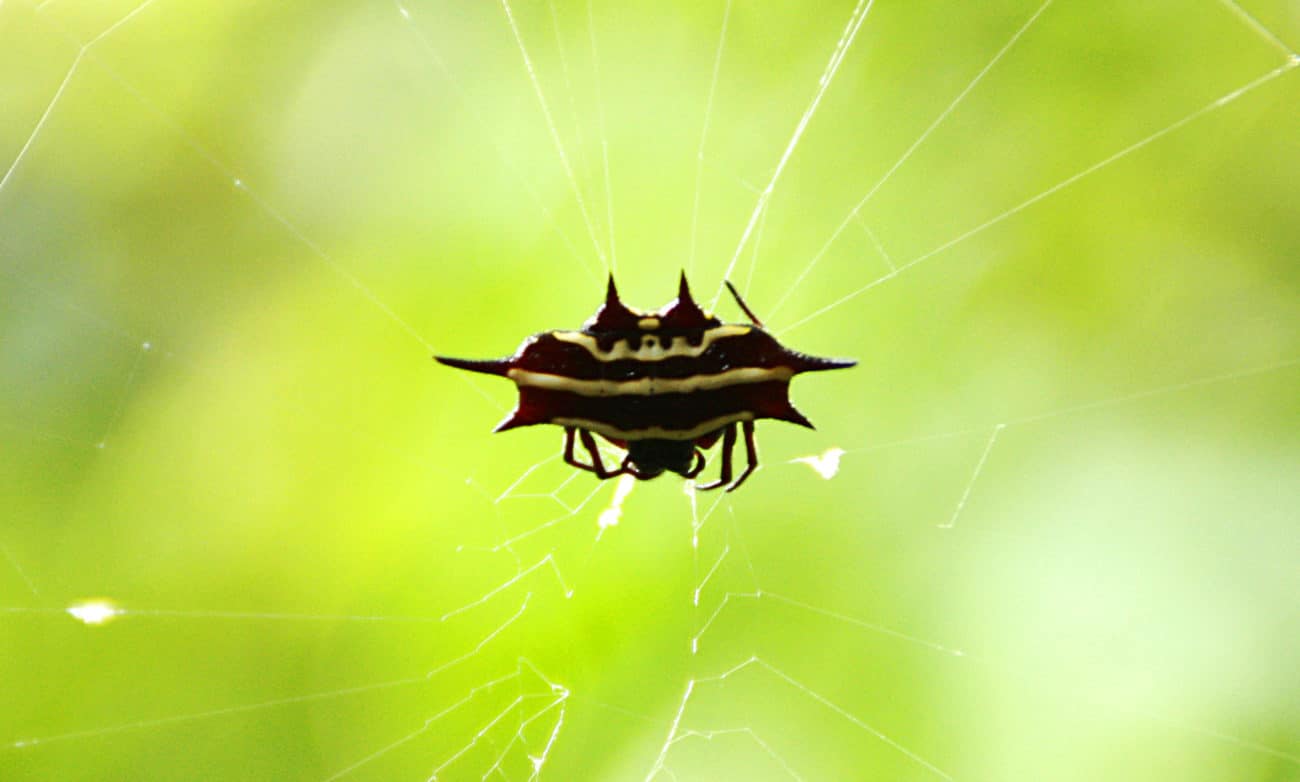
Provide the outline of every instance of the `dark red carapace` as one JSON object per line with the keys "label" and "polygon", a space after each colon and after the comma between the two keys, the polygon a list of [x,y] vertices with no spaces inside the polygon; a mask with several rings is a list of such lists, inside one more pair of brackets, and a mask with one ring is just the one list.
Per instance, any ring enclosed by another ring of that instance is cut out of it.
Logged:
{"label": "dark red carapace", "polygon": [[[785,348],[766,332],[731,284],[726,284],[751,324],[725,324],[701,309],[693,299],[683,273],[677,299],[655,312],[640,312],[622,304],[611,275],[604,304],[578,331],[547,331],[527,338],[513,357],[497,360],[469,360],[435,356],[437,361],[456,368],[506,377],[518,385],[519,399],[516,409],[494,431],[539,424],[557,424],[565,429],[564,461],[603,479],[625,474],[648,480],[668,470],[692,479],[706,466],[703,450],[722,440],[719,480],[696,488],[738,487],[757,467],[754,421],[773,418],[812,428],[812,424],[788,401],[789,380],[798,373],[851,367],[855,361],[812,357]],[[627,452],[617,469],[607,469],[600,458],[594,432]],[[733,482],[733,452],[738,439],[737,425],[744,432],[747,466]],[[591,461],[585,464],[575,456],[575,442],[580,440]]]}

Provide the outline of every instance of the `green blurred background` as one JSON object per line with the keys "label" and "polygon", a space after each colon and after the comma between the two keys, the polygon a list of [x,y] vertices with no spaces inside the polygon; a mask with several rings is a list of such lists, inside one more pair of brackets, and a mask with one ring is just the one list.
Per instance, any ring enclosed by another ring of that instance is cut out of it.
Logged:
{"label": "green blurred background", "polygon": [[[854,9],[851,3],[515,3],[510,7],[568,160],[562,162],[503,7],[493,3],[50,2],[0,4],[0,599],[0,778],[5,780],[212,779],[529,779],[646,779],[1279,780],[1300,778],[1299,542],[1300,202],[1300,16],[1289,2],[1054,3],[876,3],[867,16],[740,255],[736,245]],[[606,257],[628,302],[651,309],[671,298],[680,268],[711,299],[727,269],[782,340],[809,352],[858,358],[858,369],[797,381],[793,396],[820,429],[761,424],[762,469],[735,495],[688,497],[675,477],[634,486],[616,526],[600,527],[617,489],[558,463],[559,432],[540,428],[488,435],[512,402],[512,388],[436,367],[428,355],[501,356],[532,331],[580,325],[601,297]],[[121,613],[101,626],[79,622],[65,609],[101,597]],[[845,449],[832,481],[791,459]]]}

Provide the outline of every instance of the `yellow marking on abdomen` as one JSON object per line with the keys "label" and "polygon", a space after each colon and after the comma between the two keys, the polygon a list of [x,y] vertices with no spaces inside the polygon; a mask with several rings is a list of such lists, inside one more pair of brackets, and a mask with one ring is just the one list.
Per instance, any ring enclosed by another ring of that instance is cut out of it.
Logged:
{"label": "yellow marking on abdomen", "polygon": [[580,379],[559,375],[516,369],[509,370],[508,377],[521,387],[532,387],[573,393],[586,397],[642,396],[712,390],[736,385],[774,381],[788,381],[795,371],[788,367],[779,366],[770,368],[743,367],[712,374],[694,375],[682,378],[663,378],[647,377],[630,380]]}
{"label": "yellow marking on abdomen", "polygon": [[609,350],[602,350],[596,338],[586,333],[574,331],[555,331],[550,334],[558,340],[582,346],[597,360],[604,362],[628,359],[643,361],[660,361],[671,358],[700,356],[718,339],[748,334],[752,329],[746,326],[724,325],[705,330],[700,345],[692,347],[684,336],[673,337],[664,345],[660,340],[642,341],[637,349],[632,349],[628,340],[624,339],[617,340]]}
{"label": "yellow marking on abdomen", "polygon": [[552,424],[575,427],[597,433],[609,438],[630,441],[646,439],[693,440],[735,422],[754,420],[754,413],[747,410],[707,420],[688,430],[673,430],[655,426],[638,429],[621,429],[612,425],[590,419],[557,417],[550,420]]}

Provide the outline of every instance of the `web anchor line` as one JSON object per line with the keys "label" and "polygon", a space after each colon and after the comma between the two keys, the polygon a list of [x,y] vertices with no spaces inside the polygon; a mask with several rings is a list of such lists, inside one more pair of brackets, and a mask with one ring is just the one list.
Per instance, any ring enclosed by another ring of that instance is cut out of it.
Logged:
{"label": "web anchor line", "polygon": [[[490,141],[492,148],[503,168],[519,182],[542,216],[544,223],[559,237],[567,252],[593,280],[599,281],[600,276],[588,255],[579,253],[568,233],[560,224],[552,211],[541,199],[534,184],[530,182],[507,152],[505,146],[498,133],[494,132],[478,107],[469,97],[464,87],[454,74],[429,37],[417,23],[413,14],[402,0],[396,0],[395,4],[401,17],[413,32],[423,50],[453,90],[475,123]],[[567,83],[568,75],[566,64],[565,73]]]}
{"label": "web anchor line", "polygon": [[895,271],[872,281],[778,330],[775,334],[782,336],[843,305],[883,283],[997,225],[1089,176],[1165,137],[1202,117],[1227,105],[1300,66],[1300,57],[1291,60],[1200,107],[1168,125],[1119,150],[1027,199],[930,250],[898,266]]}
{"label": "web anchor line", "polygon": [[706,143],[712,118],[716,88],[718,84],[723,53],[732,7],[732,0],[727,0],[724,11],[710,80],[699,143],[696,154],[694,193],[692,201],[690,244],[686,269],[688,277],[693,275],[696,256],[701,198],[702,178],[705,156]]}
{"label": "web anchor line", "polygon": [[[876,194],[931,136],[954,112],[1045,12],[1054,0],[1045,0],[1034,13],[1015,31],[1007,41],[913,142],[852,208],[784,293],[769,310],[769,317],[774,316],[785,304],[793,292],[799,287],[818,264],[849,225],[860,218],[861,212]],[[860,223],[875,245],[890,265],[891,276],[899,272],[892,259],[887,255],[865,223]]]}
{"label": "web anchor line", "polygon": [[0,542],[0,553],[16,574],[33,597],[40,599],[41,594],[36,585],[26,572],[12,552],[3,542]]}
{"label": "web anchor line", "polygon": [[1000,434],[1005,427],[1006,423],[999,423],[993,430],[982,452],[955,508],[952,515],[948,521],[937,526],[943,529],[952,529],[955,525],[970,497],[971,493]]}
{"label": "web anchor line", "polygon": [[57,32],[78,47],[77,53],[64,78],[16,157],[0,180],[0,192],[26,157],[34,141],[45,125],[83,61],[91,61],[130,94],[202,159],[222,175],[237,190],[249,197],[258,209],[277,223],[316,258],[351,286],[391,321],[422,346],[426,354],[436,352],[432,344],[357,277],[306,235],[281,211],[273,206],[254,190],[228,166],[181,128],[178,123],[149,100],[114,68],[95,57],[93,49],[104,40],[130,22],[157,0],[146,0],[85,44],[55,25]]}
{"label": "web anchor line", "polygon": [[995,423],[944,432],[923,435],[846,450],[845,455],[862,454],[899,447],[975,435],[992,430],[989,439],[994,440],[1000,430],[1010,427],[1026,425],[1056,418],[1128,403],[1202,387],[1225,383],[1300,366],[1300,356],[1271,363],[1155,387],[1018,417]]}
{"label": "web anchor line", "polygon": [[[651,782],[666,768],[666,761],[672,747],[687,734],[681,730],[681,724],[689,702],[698,685],[709,683],[720,683],[750,668],[755,668],[766,672],[790,686],[922,767],[938,778],[951,781],[953,777],[914,751],[776,666],[757,656],[753,656],[717,675],[689,679],[684,692],[669,726],[668,734],[644,781]],[[781,764],[791,773],[795,773],[782,759]],[[692,735],[700,735],[706,731],[692,730]]]}
{"label": "web anchor line", "polygon": [[[1013,426],[1022,426],[1059,417],[1132,402],[1210,385],[1238,380],[1256,375],[1277,371],[1300,365],[1300,356],[1266,365],[1166,385],[1044,412],[1006,420],[987,427],[976,427],[914,437],[843,451],[847,455],[859,454],[924,443],[970,436],[988,430],[989,436],[949,520],[935,525],[941,529],[952,529],[965,509],[998,439],[1004,430]],[[807,462],[810,458],[794,459],[791,463]]]}
{"label": "web anchor line", "polygon": [[504,582],[488,591],[480,598],[450,611],[444,614],[439,620],[445,621],[482,605],[521,581],[529,575],[549,564],[552,573],[560,587],[565,598],[572,597],[573,591],[567,584],[552,554],[547,554],[537,562],[527,568],[520,571]]}
{"label": "web anchor line", "polygon": [[508,24],[524,63],[525,68],[544,117],[552,141],[591,240],[602,263],[608,268],[612,268],[611,261],[597,236],[586,201],[578,185],[577,180],[536,71],[517,23],[509,0],[501,0]]}
{"label": "web anchor line", "polygon": [[108,423],[96,444],[96,448],[102,450],[106,448],[113,433],[126,408],[130,393],[135,383],[144,357],[153,347],[152,342],[146,341],[140,344],[139,350],[134,358],[116,405]]}
{"label": "web anchor line", "polygon": [[617,254],[616,250],[614,204],[610,166],[608,136],[606,129],[604,102],[601,89],[600,61],[597,46],[592,0],[587,0],[587,29],[592,58],[592,72],[595,90],[604,182],[604,191],[606,203],[606,217],[609,247],[609,259],[608,266],[611,272],[617,271]]}
{"label": "web anchor line", "polygon": [[1300,55],[1283,41],[1271,30],[1261,23],[1258,18],[1248,12],[1235,0],[1219,0],[1219,2],[1237,16],[1257,35],[1292,60],[1300,60]]}
{"label": "web anchor line", "polygon": [[522,680],[526,669],[547,687],[548,692],[517,696],[506,709],[487,725],[480,729],[468,743],[436,768],[428,779],[436,779],[438,773],[453,763],[471,749],[503,718],[530,700],[551,699],[550,703],[540,708],[525,720],[521,720],[515,735],[498,757],[497,764],[501,764],[511,748],[521,739],[523,729],[559,706],[560,712],[546,745],[539,754],[528,757],[534,770],[530,779],[536,779],[549,756],[564,720],[564,706],[570,695],[566,688],[550,680],[527,657],[519,657],[513,671],[474,686],[460,698],[427,718],[415,729],[350,764],[322,781],[335,782],[372,763],[427,733],[444,718],[456,713],[479,698],[482,694],[490,692],[507,683]]}
{"label": "web anchor line", "polygon": [[[781,175],[799,143],[874,4],[874,0],[859,0],[852,12],[844,29],[818,82],[818,86],[809,105],[801,116],[768,183],[761,192],[731,259],[722,276],[723,281],[729,279],[773,193]],[[723,288],[721,284],[711,303],[710,309],[716,309],[717,302],[722,295]]]}
{"label": "web anchor line", "polygon": [[[153,4],[156,0],[145,0],[89,41],[82,43],[61,29],[58,31],[77,47],[77,53],[52,97],[41,114],[32,130],[23,143],[17,155],[0,179],[0,192],[6,186],[27,155],[35,140],[45,126],[56,106],[60,103],[68,87],[83,61],[96,45],[113,34],[119,29],[128,24],[138,15]],[[33,9],[39,13],[43,5]]]}
{"label": "web anchor line", "polygon": [[[361,685],[197,712],[129,722],[50,735],[14,740],[0,744],[0,749],[18,750],[75,740],[100,737],[141,730],[172,726],[220,717],[251,713],[278,707],[322,701],[427,683],[441,674],[476,656],[524,615],[532,596],[529,592],[518,610],[488,633],[468,652],[444,662],[420,675]],[[261,619],[269,617],[298,620],[312,617],[301,615],[272,614],[268,615],[250,614],[252,618]],[[17,609],[24,613],[49,613],[55,609]],[[132,613],[123,611],[124,616]]]}

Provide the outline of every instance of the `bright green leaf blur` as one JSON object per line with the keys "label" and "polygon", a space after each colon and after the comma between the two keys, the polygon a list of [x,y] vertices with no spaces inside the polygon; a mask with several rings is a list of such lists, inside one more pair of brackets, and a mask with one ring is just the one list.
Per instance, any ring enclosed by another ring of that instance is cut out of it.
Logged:
{"label": "bright green leaf blur", "polygon": [[[725,780],[1279,780],[1300,777],[1300,536],[1300,133],[1300,15],[1281,0],[1076,3],[875,2],[786,162],[785,151],[854,10],[852,3],[732,3],[719,47],[726,3],[510,3],[509,9],[547,107],[544,113],[504,6],[490,2],[10,2],[0,13],[0,780],[526,780]],[[609,264],[628,303],[650,309],[671,299],[681,269],[708,301],[728,274],[775,333],[797,350],[858,359],[857,369],[798,379],[792,394],[818,430],[760,423],[761,468],[738,493],[689,497],[675,475],[636,485],[615,510],[616,486],[563,466],[552,427],[488,434],[514,402],[510,384],[434,365],[429,355],[506,356],[531,332],[579,326],[598,304]],[[793,460],[845,449],[833,480]]]}

